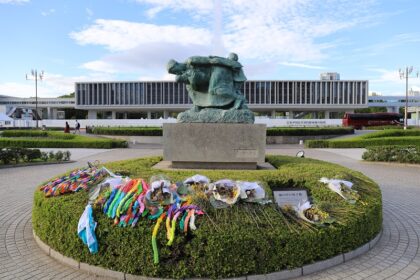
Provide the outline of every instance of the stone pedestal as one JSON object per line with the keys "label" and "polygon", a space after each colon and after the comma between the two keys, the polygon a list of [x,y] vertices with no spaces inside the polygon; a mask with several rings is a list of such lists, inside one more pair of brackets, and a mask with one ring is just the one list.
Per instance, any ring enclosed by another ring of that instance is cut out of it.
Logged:
{"label": "stone pedestal", "polygon": [[263,163],[265,159],[266,127],[264,124],[241,124],[195,123],[178,123],[176,124],[163,124],[164,161],[168,161],[172,162],[172,168],[214,169],[256,169],[258,163]]}

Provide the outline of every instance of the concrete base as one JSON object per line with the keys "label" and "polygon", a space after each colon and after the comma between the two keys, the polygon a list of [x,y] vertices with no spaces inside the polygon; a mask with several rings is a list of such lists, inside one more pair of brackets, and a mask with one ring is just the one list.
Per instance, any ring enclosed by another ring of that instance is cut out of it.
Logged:
{"label": "concrete base", "polygon": [[[173,163],[169,161],[160,161],[151,168],[165,170],[187,169],[204,169],[199,167],[201,163],[194,163],[190,166],[183,167],[181,162],[181,167],[179,164],[177,167],[173,165]],[[267,162],[263,162],[265,163],[258,163],[256,169],[261,170],[275,170],[276,168],[269,163]],[[223,167],[220,167],[224,165],[219,165],[219,163],[216,163],[218,166],[212,169],[242,169],[240,168],[232,168],[232,165]],[[241,166],[237,166],[235,167],[239,167]],[[251,168],[247,168],[245,169],[249,169]]]}
{"label": "concrete base", "polygon": [[163,124],[163,129],[164,161],[171,161],[174,168],[209,169],[257,169],[257,163],[263,163],[265,159],[266,125],[262,124],[233,124],[229,123],[225,124],[209,123],[178,123],[176,124]]}

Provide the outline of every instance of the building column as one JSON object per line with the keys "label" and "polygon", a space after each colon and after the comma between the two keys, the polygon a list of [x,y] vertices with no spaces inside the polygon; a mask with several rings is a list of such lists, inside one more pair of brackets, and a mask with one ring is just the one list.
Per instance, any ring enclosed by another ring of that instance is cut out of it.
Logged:
{"label": "building column", "polygon": [[273,110],[271,112],[271,118],[275,119],[276,117],[276,112],[277,111]]}
{"label": "building column", "polygon": [[417,111],[416,109],[416,122],[415,122],[417,126],[420,126],[420,110],[419,106]]}
{"label": "building column", "polygon": [[318,117],[318,116],[317,112],[312,112],[312,119],[317,119]]}
{"label": "building column", "polygon": [[52,111],[52,117],[50,118],[54,119],[57,119],[58,117],[58,109],[57,108],[53,108]]}
{"label": "building column", "polygon": [[163,113],[163,117],[164,119],[168,119],[169,115],[169,112],[166,110],[164,110]]}
{"label": "building column", "polygon": [[51,107],[47,107],[47,111],[48,119],[53,119],[53,109]]}
{"label": "building column", "polygon": [[97,119],[97,111],[93,110],[88,110],[88,119]]}
{"label": "building column", "polygon": [[293,119],[294,117],[294,112],[293,111],[289,111],[288,113],[287,111],[287,119]]}
{"label": "building column", "polygon": [[326,119],[330,119],[330,111],[326,111],[324,112],[325,116],[324,118]]}
{"label": "building column", "polygon": [[125,112],[123,115],[123,118],[126,119],[128,118],[128,113]]}
{"label": "building column", "polygon": [[112,111],[111,114],[111,119],[116,119],[116,111]]}
{"label": "building column", "polygon": [[147,119],[151,119],[152,117],[151,111],[147,111]]}

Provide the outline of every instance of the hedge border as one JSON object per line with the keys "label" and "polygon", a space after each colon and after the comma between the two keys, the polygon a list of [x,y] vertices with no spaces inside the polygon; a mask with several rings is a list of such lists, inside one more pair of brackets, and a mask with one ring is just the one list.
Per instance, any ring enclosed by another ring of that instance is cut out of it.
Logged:
{"label": "hedge border", "polygon": [[[329,259],[320,261],[300,267],[290,270],[283,270],[269,274],[251,275],[234,278],[238,280],[277,279],[280,280],[293,278],[303,276],[322,271],[340,264],[345,263],[370,251],[377,243],[382,235],[382,229],[375,237],[363,245],[351,251],[337,255]],[[97,266],[86,264],[67,257],[56,251],[43,242],[36,234],[33,230],[33,234],[35,241],[39,247],[44,253],[60,263],[78,270],[101,277],[108,277],[126,280],[124,279],[143,280],[147,279],[158,280],[165,280],[170,278],[161,278],[141,276],[112,270]],[[219,278],[222,280],[230,280],[233,278]],[[211,278],[192,278],[206,280]]]}
{"label": "hedge border", "polygon": [[411,145],[420,147],[420,130],[418,129],[405,130],[395,129],[394,130],[388,129],[367,134],[355,137],[350,139],[328,140],[311,140],[305,141],[305,147],[310,148],[365,148],[371,146],[398,145],[397,146],[407,145]]}

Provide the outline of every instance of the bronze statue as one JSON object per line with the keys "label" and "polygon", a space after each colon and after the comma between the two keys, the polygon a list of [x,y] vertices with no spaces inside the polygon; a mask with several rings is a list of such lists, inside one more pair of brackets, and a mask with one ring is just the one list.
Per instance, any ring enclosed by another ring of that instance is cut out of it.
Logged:
{"label": "bronze statue", "polygon": [[186,83],[186,87],[194,106],[191,110],[179,114],[178,119],[179,122],[199,122],[254,123],[254,118],[253,113],[248,109],[245,98],[241,93],[240,89],[246,78],[242,70],[242,66],[238,61],[238,56],[232,52],[228,58],[213,56],[206,57],[200,56],[192,56],[184,63],[179,63],[174,60],[170,60],[167,67],[169,73],[176,74],[176,81]]}

